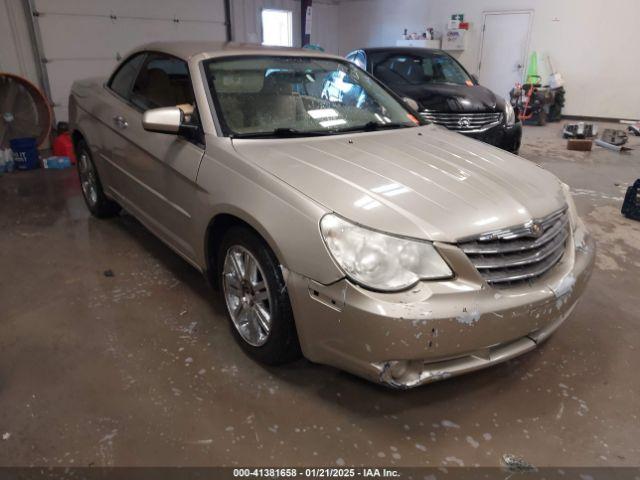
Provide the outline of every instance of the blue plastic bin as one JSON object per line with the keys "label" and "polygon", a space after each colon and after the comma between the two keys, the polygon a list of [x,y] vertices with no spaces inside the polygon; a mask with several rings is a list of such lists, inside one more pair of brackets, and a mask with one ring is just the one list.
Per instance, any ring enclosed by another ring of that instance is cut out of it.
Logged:
{"label": "blue plastic bin", "polygon": [[10,141],[10,146],[13,152],[13,157],[15,168],[19,170],[27,170],[39,168],[39,159],[36,141],[36,138],[18,138]]}

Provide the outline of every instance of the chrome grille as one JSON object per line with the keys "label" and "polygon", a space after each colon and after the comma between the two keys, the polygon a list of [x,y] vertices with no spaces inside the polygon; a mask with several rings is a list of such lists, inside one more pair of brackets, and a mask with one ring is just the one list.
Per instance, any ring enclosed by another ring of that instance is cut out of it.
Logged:
{"label": "chrome grille", "polygon": [[545,273],[558,263],[565,251],[567,238],[569,237],[569,221],[566,207],[542,219],[531,221],[519,227],[497,230],[483,234],[473,239],[458,244],[488,283],[505,286],[535,279]]}
{"label": "chrome grille", "polygon": [[500,124],[502,115],[500,112],[495,113],[491,112],[479,113],[447,113],[430,110],[424,110],[419,113],[423,119],[436,124],[441,125],[451,130],[467,132],[480,132],[488,129]]}

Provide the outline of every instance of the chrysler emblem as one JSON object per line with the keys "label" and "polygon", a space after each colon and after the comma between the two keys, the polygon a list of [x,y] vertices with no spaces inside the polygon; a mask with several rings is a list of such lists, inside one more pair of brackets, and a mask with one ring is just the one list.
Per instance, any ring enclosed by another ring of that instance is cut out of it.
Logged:
{"label": "chrysler emblem", "polygon": [[467,117],[463,117],[459,119],[458,124],[459,127],[465,129],[470,127],[470,119]]}
{"label": "chrysler emblem", "polygon": [[543,229],[541,225],[538,223],[533,223],[530,228],[530,231],[533,237],[538,237],[543,233]]}

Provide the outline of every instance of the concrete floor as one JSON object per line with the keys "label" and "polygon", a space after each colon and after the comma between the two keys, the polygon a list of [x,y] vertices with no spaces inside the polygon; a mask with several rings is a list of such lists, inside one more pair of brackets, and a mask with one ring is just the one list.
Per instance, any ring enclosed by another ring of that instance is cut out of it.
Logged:
{"label": "concrete floor", "polygon": [[557,125],[526,128],[522,156],[545,166],[574,188],[578,207],[598,242],[597,268],[582,302],[565,325],[541,348],[514,361],[483,371],[409,391],[390,391],[338,371],[302,360],[286,367],[266,368],[249,360],[231,338],[220,300],[208,289],[200,275],[127,215],[106,222],[91,218],[84,206],[74,171],[39,171],[0,176],[0,465],[333,465],[337,464],[390,466],[499,465],[502,453],[520,454],[536,466],[640,465],[640,374],[640,316],[638,305],[640,254],[640,223],[624,219],[619,213],[626,184],[640,176],[640,138],[632,138],[633,154],[618,154],[595,147],[592,153],[566,151]]}

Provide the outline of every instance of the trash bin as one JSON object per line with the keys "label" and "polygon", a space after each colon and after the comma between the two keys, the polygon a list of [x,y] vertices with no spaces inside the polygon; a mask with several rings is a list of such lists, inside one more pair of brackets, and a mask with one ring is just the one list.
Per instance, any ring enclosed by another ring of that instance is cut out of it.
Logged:
{"label": "trash bin", "polygon": [[10,141],[10,146],[13,153],[14,167],[19,170],[29,170],[38,168],[39,164],[39,159],[36,140],[35,138],[18,138]]}
{"label": "trash bin", "polygon": [[624,200],[621,212],[624,216],[630,219],[639,220],[640,222],[640,179],[637,179],[632,186],[628,187]]}

